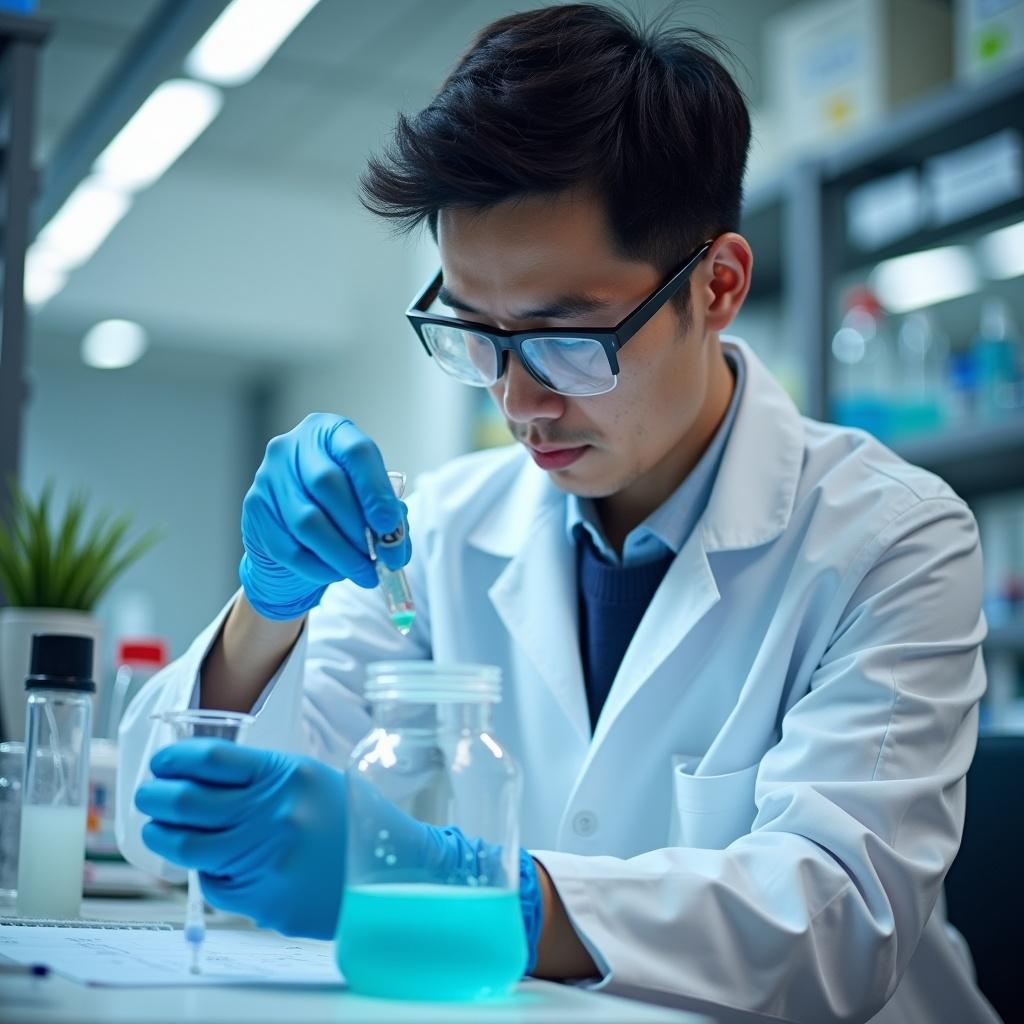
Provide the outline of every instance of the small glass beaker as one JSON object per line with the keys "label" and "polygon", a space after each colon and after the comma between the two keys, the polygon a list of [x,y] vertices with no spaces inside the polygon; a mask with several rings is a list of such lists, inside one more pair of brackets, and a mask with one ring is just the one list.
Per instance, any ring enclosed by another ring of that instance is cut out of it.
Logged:
{"label": "small glass beaker", "polygon": [[171,726],[177,741],[203,737],[218,738],[237,743],[243,742],[245,732],[254,720],[253,716],[245,713],[205,709],[188,709],[156,713],[151,717]]}
{"label": "small glass beaker", "polygon": [[[245,713],[207,709],[187,709],[155,713],[150,717],[172,727],[176,741],[186,741],[197,738],[217,738],[233,743],[241,743],[248,728],[254,720],[253,716]],[[188,869],[187,876],[186,916],[184,931],[184,937],[191,951],[190,971],[194,974],[200,973],[200,953],[206,934],[204,907],[199,872],[195,869]]]}
{"label": "small glass beaker", "polygon": [[25,758],[24,743],[13,742],[0,742],[0,911],[13,911],[16,897],[21,813]]}
{"label": "small glass beaker", "polygon": [[[354,992],[385,997],[430,1000],[468,1000],[503,995],[522,977],[528,952],[518,896],[520,774],[511,758],[490,733],[490,707],[500,699],[500,669],[479,665],[444,665],[419,661],[370,664],[364,695],[373,709],[373,729],[352,752],[347,774],[348,836],[346,879],[336,945],[339,966]],[[422,859],[392,845],[385,811],[392,806],[428,825],[460,828],[466,837],[485,840],[487,853],[466,870],[425,867]]]}

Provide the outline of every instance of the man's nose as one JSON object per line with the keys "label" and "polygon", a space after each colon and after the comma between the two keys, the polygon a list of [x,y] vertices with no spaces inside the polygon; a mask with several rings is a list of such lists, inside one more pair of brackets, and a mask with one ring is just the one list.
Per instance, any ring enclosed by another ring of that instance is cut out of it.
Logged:
{"label": "man's nose", "polygon": [[515,354],[510,354],[504,376],[498,381],[504,411],[508,420],[513,422],[524,423],[539,419],[556,419],[563,414],[565,405],[564,397],[544,387],[529,374]]}

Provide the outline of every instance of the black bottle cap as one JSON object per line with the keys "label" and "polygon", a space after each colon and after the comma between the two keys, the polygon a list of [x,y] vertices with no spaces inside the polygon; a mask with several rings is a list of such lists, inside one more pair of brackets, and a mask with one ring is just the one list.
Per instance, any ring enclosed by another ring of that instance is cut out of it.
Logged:
{"label": "black bottle cap", "polygon": [[92,637],[72,635],[50,634],[34,634],[32,640],[30,672],[25,684],[25,689],[65,689],[95,693],[96,685],[92,678],[94,643]]}

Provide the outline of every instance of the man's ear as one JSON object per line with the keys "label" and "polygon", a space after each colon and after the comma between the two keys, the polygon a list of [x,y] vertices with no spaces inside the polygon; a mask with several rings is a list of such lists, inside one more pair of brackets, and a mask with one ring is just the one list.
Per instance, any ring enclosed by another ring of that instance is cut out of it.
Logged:
{"label": "man's ear", "polygon": [[702,263],[700,276],[696,282],[699,298],[704,308],[706,330],[718,332],[727,329],[739,312],[750,288],[753,254],[749,244],[741,235],[731,232],[717,237]]}

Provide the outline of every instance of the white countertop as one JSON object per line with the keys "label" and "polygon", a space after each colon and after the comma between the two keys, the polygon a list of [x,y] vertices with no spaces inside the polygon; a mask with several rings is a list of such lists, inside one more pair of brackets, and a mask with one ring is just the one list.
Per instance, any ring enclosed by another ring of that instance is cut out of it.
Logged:
{"label": "white countertop", "polygon": [[[190,987],[106,988],[81,985],[54,974],[40,979],[22,975],[0,975],[0,1019],[5,1024],[140,1024],[236,1024],[293,1024],[378,1022],[420,1024],[555,1024],[709,1024],[705,1017],[597,993],[570,986],[534,980],[522,982],[507,1000],[461,1004],[435,1004],[369,999],[333,988]],[[84,900],[82,917],[103,920],[180,922],[184,902],[177,894],[165,900]],[[245,927],[244,919],[216,913],[209,921],[211,927]]]}

